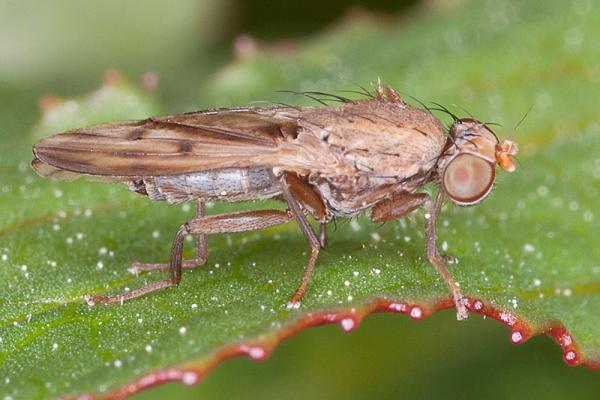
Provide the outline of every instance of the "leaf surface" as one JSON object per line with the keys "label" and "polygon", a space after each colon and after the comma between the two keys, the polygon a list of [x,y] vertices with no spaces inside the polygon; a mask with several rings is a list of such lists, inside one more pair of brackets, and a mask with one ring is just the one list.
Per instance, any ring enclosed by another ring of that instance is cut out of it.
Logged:
{"label": "leaf surface", "polygon": [[[363,218],[342,223],[331,234],[330,247],[320,255],[314,278],[300,310],[287,310],[284,306],[300,279],[308,252],[307,244],[294,223],[254,233],[210,237],[210,260],[204,268],[185,272],[180,286],[118,306],[90,307],[81,300],[84,293],[116,293],[161,278],[157,273],[130,275],[126,268],[132,261],[167,262],[172,237],[181,223],[193,216],[193,207],[154,203],[129,193],[124,187],[84,182],[60,183],[36,177],[28,167],[32,138],[23,136],[16,123],[5,129],[0,156],[0,293],[0,374],[8,385],[0,389],[14,398],[41,398],[85,393],[106,394],[120,388],[119,396],[162,381],[175,380],[193,383],[220,361],[237,353],[263,359],[281,339],[309,326],[335,321],[351,331],[369,311],[396,311],[420,318],[449,305],[447,287],[424,257],[423,214],[378,227]],[[222,69],[207,85],[205,103],[230,101],[238,103],[272,96],[273,89],[332,90],[381,77],[383,81],[421,99],[462,104],[480,118],[513,125],[533,103],[535,107],[514,136],[522,149],[518,169],[513,175],[501,174],[492,196],[477,208],[445,207],[440,220],[439,243],[460,260],[451,270],[471,300],[470,309],[498,318],[511,327],[511,340],[519,344],[536,333],[547,332],[562,345],[566,362],[597,367],[600,361],[600,248],[596,245],[600,232],[600,158],[600,126],[596,104],[599,52],[590,40],[577,40],[577,32],[589,38],[600,35],[599,10],[564,9],[563,3],[501,2],[471,2],[467,7],[384,28],[367,21],[332,30],[303,45],[297,54],[284,56],[265,52]],[[272,203],[231,206],[216,204],[208,210],[211,214],[233,209],[268,208]],[[501,137],[511,133],[507,127],[495,129]],[[185,253],[191,257],[193,245],[187,243]],[[579,31],[572,33],[574,20]],[[7,118],[13,109],[3,110]]]}

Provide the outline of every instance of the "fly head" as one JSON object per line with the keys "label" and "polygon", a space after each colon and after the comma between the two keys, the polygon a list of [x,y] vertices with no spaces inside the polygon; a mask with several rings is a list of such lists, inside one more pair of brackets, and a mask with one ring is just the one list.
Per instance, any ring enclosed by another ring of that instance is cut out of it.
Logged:
{"label": "fly head", "polygon": [[450,128],[446,146],[437,167],[441,182],[442,189],[453,202],[465,206],[478,204],[491,192],[495,179],[496,163],[505,171],[511,172],[515,170],[515,165],[512,156],[516,155],[518,149],[517,144],[509,140],[500,141],[493,131],[485,124],[473,119],[456,119]]}

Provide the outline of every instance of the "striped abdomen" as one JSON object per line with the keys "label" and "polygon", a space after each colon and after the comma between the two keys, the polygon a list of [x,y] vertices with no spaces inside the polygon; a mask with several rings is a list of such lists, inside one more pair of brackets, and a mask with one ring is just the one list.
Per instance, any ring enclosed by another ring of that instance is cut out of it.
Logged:
{"label": "striped abdomen", "polygon": [[281,193],[278,180],[273,179],[270,169],[266,168],[247,169],[227,168],[182,175],[146,177],[128,182],[129,188],[137,193],[144,194],[154,200],[164,200],[170,203],[179,203],[191,200],[205,200],[236,201],[255,200],[271,198]]}

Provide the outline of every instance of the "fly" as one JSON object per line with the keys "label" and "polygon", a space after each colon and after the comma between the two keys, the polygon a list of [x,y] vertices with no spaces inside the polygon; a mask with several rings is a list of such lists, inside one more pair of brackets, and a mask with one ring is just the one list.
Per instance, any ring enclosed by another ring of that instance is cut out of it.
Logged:
{"label": "fly", "polygon": [[[122,302],[180,283],[182,269],[195,268],[207,262],[207,238],[209,234],[244,232],[275,226],[295,220],[309,243],[311,251],[303,276],[288,305],[298,307],[309,284],[320,249],[327,244],[326,224],[336,217],[351,217],[369,210],[372,222],[394,221],[422,207],[426,210],[426,256],[451,289],[459,320],[467,317],[466,301],[459,286],[446,267],[449,257],[439,252],[436,242],[436,222],[445,198],[461,206],[476,205],[490,194],[495,180],[496,164],[510,173],[516,168],[512,158],[517,152],[517,144],[508,140],[500,141],[487,125],[471,118],[454,120],[447,133],[441,122],[427,109],[416,108],[404,102],[394,89],[378,84],[374,93],[365,99],[355,101],[336,96],[340,105],[302,108],[286,106],[219,109],[133,121],[115,122],[70,131],[39,141],[34,147],[33,167],[40,175],[68,181],[84,176],[106,181],[126,183],[131,190],[155,200],[177,203],[193,201],[197,204],[196,216],[180,226],[173,241],[169,264],[133,263],[130,271],[168,271],[170,277],[131,291],[114,295],[85,295],[88,304]],[[287,204],[287,210],[244,211],[214,215],[205,215],[206,201],[224,201],[231,202],[277,198]],[[195,259],[182,260],[183,241],[188,234],[197,236],[197,254]],[[419,190],[430,181],[436,183],[439,189],[433,198]],[[319,223],[319,232],[315,234],[308,220],[309,215]]]}

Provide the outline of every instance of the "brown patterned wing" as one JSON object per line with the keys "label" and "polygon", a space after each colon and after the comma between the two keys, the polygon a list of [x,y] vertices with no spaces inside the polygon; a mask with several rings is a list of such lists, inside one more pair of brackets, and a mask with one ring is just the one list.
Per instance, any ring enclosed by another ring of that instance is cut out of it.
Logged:
{"label": "brown patterned wing", "polygon": [[278,149],[278,144],[296,131],[295,110],[286,108],[258,109],[237,109],[215,110],[160,117],[137,121],[114,122],[76,130],[56,135],[38,142],[33,149],[35,157],[31,165],[40,175],[69,180],[76,178],[78,174],[107,177],[158,176],[182,174],[217,168],[271,166]]}

